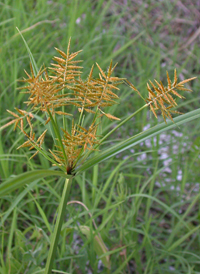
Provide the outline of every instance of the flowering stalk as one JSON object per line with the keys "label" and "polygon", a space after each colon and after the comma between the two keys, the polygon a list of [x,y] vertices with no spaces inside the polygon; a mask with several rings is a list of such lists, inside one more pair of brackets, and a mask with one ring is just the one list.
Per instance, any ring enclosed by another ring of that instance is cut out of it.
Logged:
{"label": "flowering stalk", "polygon": [[67,202],[72,183],[72,178],[68,179],[66,179],[65,182],[61,199],[58,210],[58,215],[56,221],[56,222],[53,233],[51,237],[51,238],[50,251],[49,249],[47,260],[44,274],[51,274],[51,271],[52,269],[55,256],[59,238],[66,210]]}

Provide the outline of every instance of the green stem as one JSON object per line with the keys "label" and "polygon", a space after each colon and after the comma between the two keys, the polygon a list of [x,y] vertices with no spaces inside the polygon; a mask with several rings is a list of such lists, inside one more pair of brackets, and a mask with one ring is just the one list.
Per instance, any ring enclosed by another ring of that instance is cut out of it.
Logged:
{"label": "green stem", "polygon": [[99,142],[97,146],[95,146],[95,148],[97,147],[106,139],[114,132],[119,128],[133,117],[142,110],[149,105],[147,104],[144,105],[139,109],[133,113],[121,122],[114,128],[107,133]]}
{"label": "green stem", "polygon": [[58,215],[57,217],[55,226],[51,239],[50,249],[48,254],[47,261],[44,274],[51,274],[56,251],[60,234],[61,229],[66,210],[67,202],[71,186],[72,182],[72,178],[68,178],[70,179],[66,179],[63,191],[61,200],[59,206]]}
{"label": "green stem", "polygon": [[[63,144],[62,139],[60,133],[59,127],[57,121],[56,122],[56,117],[55,115],[55,120],[53,117],[49,109],[47,109],[47,111],[51,120],[52,125],[54,130],[54,134],[55,133],[58,140],[58,142],[61,148],[63,154],[64,160],[65,158],[66,163],[68,163],[68,162],[65,150]],[[67,164],[65,165],[67,166]]]}
{"label": "green stem", "polygon": [[[94,145],[94,149],[97,149],[104,140],[106,139],[114,132],[124,124],[137,114],[142,110],[148,106],[148,104],[143,105],[140,109],[139,109],[133,113],[121,122],[114,128],[111,130],[102,138],[101,139],[95,147]],[[88,153],[87,152],[83,158],[82,158],[80,163],[83,163],[89,156],[92,152],[92,151],[91,149]]]}

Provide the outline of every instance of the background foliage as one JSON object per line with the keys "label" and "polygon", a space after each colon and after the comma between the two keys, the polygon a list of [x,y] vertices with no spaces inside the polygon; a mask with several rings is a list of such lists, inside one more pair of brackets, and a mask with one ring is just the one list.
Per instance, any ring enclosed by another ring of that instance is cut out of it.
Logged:
{"label": "background foliage", "polygon": [[[117,155],[77,176],[71,192],[71,201],[80,201],[86,206],[93,217],[91,218],[87,211],[81,204],[73,203],[69,205],[60,243],[54,268],[67,273],[200,273],[199,230],[199,152],[200,148],[199,119],[161,134]],[[8,1],[0,2],[0,66],[1,70],[0,101],[0,126],[10,121],[6,109],[22,108],[26,95],[21,93],[16,89],[21,85],[16,81],[24,76],[24,69],[29,70],[29,56],[16,27],[20,29],[30,48],[39,68],[44,62],[47,67],[52,57],[56,53],[54,46],[66,52],[68,41],[71,36],[71,49],[75,51],[83,49],[79,56],[84,60],[85,77],[94,62],[99,63],[102,68],[107,69],[111,59],[119,63],[115,71],[116,76],[127,78],[147,97],[146,82],[155,78],[165,81],[167,69],[171,77],[176,67],[180,80],[199,75],[200,60],[199,41],[200,28],[199,13],[200,2],[187,0],[181,1],[62,1]],[[63,178],[50,177],[39,179],[30,181],[26,187],[20,187],[13,192],[6,195],[0,200],[1,208],[0,273],[42,273],[47,255],[47,249],[50,241],[49,237],[63,185]],[[11,126],[0,132],[0,182],[24,172],[50,168],[51,164],[40,155],[34,160],[29,160],[30,155],[26,149],[15,150],[23,141],[23,136],[13,131]],[[143,131],[158,122],[146,108],[120,129],[111,137],[106,145],[112,144]],[[87,238],[80,225],[84,225],[92,228],[92,218],[94,219],[102,238],[110,253],[111,271],[107,270],[103,264],[105,257],[97,259],[92,239]],[[143,105],[143,101],[127,87],[123,85],[120,92],[121,104],[113,107],[114,116],[125,118]],[[199,107],[199,79],[189,83],[194,92],[184,94],[187,100],[179,104],[179,111],[186,113]],[[110,120],[103,119],[101,126],[102,134],[110,129]],[[46,144],[51,147],[51,138]],[[116,126],[117,122],[112,122],[111,127]]]}

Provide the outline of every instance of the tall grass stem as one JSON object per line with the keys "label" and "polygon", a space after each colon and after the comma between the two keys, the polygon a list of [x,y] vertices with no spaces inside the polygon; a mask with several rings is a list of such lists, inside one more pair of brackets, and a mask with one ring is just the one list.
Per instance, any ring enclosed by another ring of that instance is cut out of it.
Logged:
{"label": "tall grass stem", "polygon": [[54,261],[57,247],[61,229],[63,222],[66,210],[67,203],[69,194],[71,187],[72,182],[72,178],[68,179],[66,179],[65,182],[64,186],[61,200],[59,205],[58,214],[56,221],[55,227],[53,233],[51,237],[51,241],[50,248],[47,259],[47,261],[44,274],[51,274],[52,272],[53,263]]}

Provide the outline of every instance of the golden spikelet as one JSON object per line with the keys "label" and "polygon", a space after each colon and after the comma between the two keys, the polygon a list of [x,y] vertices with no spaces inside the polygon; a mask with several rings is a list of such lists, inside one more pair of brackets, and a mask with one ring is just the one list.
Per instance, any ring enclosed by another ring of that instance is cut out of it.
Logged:
{"label": "golden spikelet", "polygon": [[148,106],[149,105],[151,110],[156,118],[157,118],[156,110],[160,110],[161,112],[164,120],[166,123],[166,118],[168,118],[173,121],[173,119],[171,115],[171,113],[179,113],[179,112],[171,110],[171,108],[178,106],[174,97],[175,96],[180,98],[183,99],[184,97],[177,92],[177,90],[192,91],[192,90],[185,88],[184,89],[184,84],[190,81],[195,79],[196,77],[191,78],[178,83],[177,80],[177,74],[175,69],[174,71],[174,80],[172,84],[171,80],[170,80],[168,72],[166,72],[167,76],[167,82],[168,84],[166,88],[160,80],[160,84],[157,80],[154,80],[155,83],[151,82],[147,83],[147,89],[149,93],[149,97],[145,99],[145,100]]}
{"label": "golden spikelet", "polygon": [[64,86],[74,83],[75,78],[80,76],[82,72],[81,69],[83,68],[77,64],[83,61],[79,60],[75,61],[73,60],[82,50],[70,54],[70,38],[67,49],[67,53],[64,52],[56,48],[55,48],[57,52],[61,55],[62,58],[58,57],[54,57],[53,60],[58,64],[51,64],[50,70],[57,76],[51,76],[52,79],[54,79],[60,83]]}

